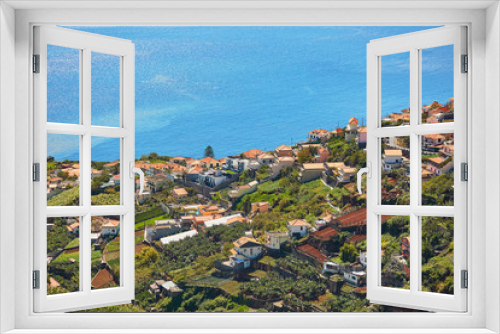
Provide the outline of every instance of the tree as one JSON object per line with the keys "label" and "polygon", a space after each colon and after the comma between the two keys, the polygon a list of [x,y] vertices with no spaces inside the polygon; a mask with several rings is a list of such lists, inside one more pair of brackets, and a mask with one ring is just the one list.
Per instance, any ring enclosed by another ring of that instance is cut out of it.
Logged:
{"label": "tree", "polygon": [[213,146],[208,145],[205,149],[204,153],[204,157],[209,157],[214,158],[214,151],[212,147]]}
{"label": "tree", "polygon": [[312,157],[310,152],[309,149],[302,149],[298,154],[298,162],[300,163],[304,163],[309,161]]}
{"label": "tree", "polygon": [[354,245],[353,245],[346,243],[340,248],[340,256],[342,261],[351,263],[355,262],[357,254],[358,255],[359,255]]}

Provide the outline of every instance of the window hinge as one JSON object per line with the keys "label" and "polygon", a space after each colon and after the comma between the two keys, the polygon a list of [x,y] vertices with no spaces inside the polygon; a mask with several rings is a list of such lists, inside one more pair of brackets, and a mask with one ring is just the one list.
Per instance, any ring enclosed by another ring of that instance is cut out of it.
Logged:
{"label": "window hinge", "polygon": [[466,270],[462,270],[461,273],[461,288],[463,289],[467,289],[468,287],[468,271]]}
{"label": "window hinge", "polygon": [[32,284],[33,289],[40,289],[40,271],[38,270],[33,270],[33,278],[32,276],[33,282],[33,286]]}
{"label": "window hinge", "polygon": [[461,57],[461,73],[468,73],[468,55],[462,54]]}
{"label": "window hinge", "polygon": [[40,55],[36,54],[34,54],[33,57],[33,73],[40,73]]}
{"label": "window hinge", "polygon": [[32,177],[33,181],[38,182],[40,181],[40,164],[38,163],[33,163],[32,173],[33,173]]}
{"label": "window hinge", "polygon": [[468,181],[468,164],[466,163],[461,163],[461,181]]}

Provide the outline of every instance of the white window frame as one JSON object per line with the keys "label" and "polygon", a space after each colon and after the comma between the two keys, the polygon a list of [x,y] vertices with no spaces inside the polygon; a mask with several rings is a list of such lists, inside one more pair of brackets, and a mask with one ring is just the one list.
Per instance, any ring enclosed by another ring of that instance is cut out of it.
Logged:
{"label": "white window frame", "polygon": [[[34,312],[48,312],[60,310],[81,310],[94,306],[130,303],[135,294],[134,255],[134,228],[135,210],[134,201],[135,179],[133,171],[135,160],[135,95],[134,91],[135,47],[130,41],[57,27],[43,25],[34,27],[34,53],[39,56],[39,73],[33,74],[34,94],[34,148],[34,162],[39,164],[39,181],[33,184],[34,202],[34,270],[38,270],[41,283],[47,280],[47,234],[46,219],[50,217],[80,217],[79,268],[79,291],[53,295],[47,295],[47,284],[39,283],[39,289],[34,290]],[[47,80],[48,76],[47,61],[48,56],[47,45],[55,45],[79,51],[80,64],[79,117],[79,124],[64,124],[47,121]],[[47,179],[47,134],[77,135],[79,139],[79,157],[80,169],[79,206],[71,206],[47,207],[46,185]],[[117,287],[95,290],[91,290],[91,216],[120,216],[120,281]],[[120,65],[119,74],[119,124],[114,127],[93,125],[91,120],[92,114],[91,108],[92,92],[91,82],[92,64],[91,58],[93,52],[113,55],[119,58]],[[91,206],[91,144],[93,136],[115,138],[120,141],[119,147],[121,184],[120,189],[120,205]]]}
{"label": "white window frame", "polygon": [[[426,333],[491,333],[500,331],[499,273],[500,269],[498,238],[500,234],[498,225],[500,192],[500,178],[497,171],[500,155],[497,151],[487,152],[484,146],[487,138],[493,148],[500,147],[500,137],[498,133],[500,99],[498,92],[500,88],[500,13],[497,2],[448,2],[444,1],[424,2],[406,1],[395,4],[382,1],[370,3],[369,9],[365,9],[366,3],[341,1],[331,3],[298,1],[291,3],[271,1],[264,3],[169,3],[159,4],[146,1],[141,5],[133,2],[123,3],[82,1],[75,4],[56,2],[25,2],[10,1],[0,4],[0,65],[1,124],[0,133],[1,231],[0,263],[2,271],[16,274],[0,275],[2,331],[14,329],[16,333],[34,333],[44,329],[52,333],[69,333],[71,328],[92,329],[94,333],[104,333],[120,329],[141,328],[132,332],[145,332],[149,329],[160,329],[164,332],[174,332],[181,328],[191,328],[190,332],[244,332],[236,329],[261,328],[260,332],[286,333],[329,332],[349,328],[352,333],[392,333],[410,332],[409,328],[417,328]],[[31,279],[32,263],[28,247],[32,242],[30,235],[32,217],[30,195],[33,187],[30,180],[32,116],[30,61],[33,25],[46,23],[66,25],[249,25],[420,25],[465,24],[469,27],[470,54],[469,101],[468,139],[470,156],[469,220],[475,229],[468,231],[471,239],[468,245],[470,277],[468,313],[403,314],[153,314],[33,314]],[[3,223],[5,219],[15,220],[15,226]],[[118,8],[131,5],[144,10]],[[15,199],[8,198],[15,185]],[[3,162],[15,160],[15,168]],[[27,9],[15,11],[9,5]],[[491,178],[485,183],[486,173],[491,173]],[[15,79],[15,96],[8,95],[14,93],[12,85]],[[15,135],[15,146],[10,142]],[[9,125],[16,131],[8,131]],[[485,257],[490,260],[485,266]],[[149,7],[165,8],[143,9]]]}
{"label": "white window frame", "polygon": [[[461,288],[461,270],[467,270],[467,241],[466,237],[467,217],[467,182],[461,180],[461,163],[467,163],[467,133],[466,129],[467,103],[467,77],[470,73],[461,73],[461,55],[467,55],[466,26],[458,26],[442,27],[370,41],[367,47],[367,125],[368,129],[367,150],[367,165],[373,167],[367,182],[367,248],[368,260],[367,298],[375,303],[434,311],[442,310],[463,312],[467,309],[466,300],[468,290]],[[448,45],[453,45],[453,73],[455,108],[454,122],[435,124],[421,124],[422,62],[422,50]],[[421,218],[426,217],[451,217],[454,221],[453,237],[454,245],[454,294],[450,295],[421,291],[422,279],[422,267]],[[422,135],[454,133],[455,152],[454,157],[454,206],[422,206],[421,149]],[[381,285],[381,257],[382,215],[395,215],[408,216],[410,220],[410,235],[413,240],[410,250],[410,289],[405,289],[385,287]],[[384,56],[409,53],[410,125],[381,127],[382,112],[381,108],[382,88],[382,62]],[[410,205],[383,205],[381,197],[381,144],[382,138],[405,136],[410,138]]]}

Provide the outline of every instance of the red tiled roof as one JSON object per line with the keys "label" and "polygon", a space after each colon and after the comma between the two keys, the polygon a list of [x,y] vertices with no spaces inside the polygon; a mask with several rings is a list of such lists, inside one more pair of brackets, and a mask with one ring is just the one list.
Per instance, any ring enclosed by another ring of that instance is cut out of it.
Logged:
{"label": "red tiled roof", "polygon": [[321,263],[325,262],[328,258],[324,255],[317,249],[311,245],[307,244],[300,246],[296,249],[300,252],[304,254],[313,258]]}
{"label": "red tiled roof", "polygon": [[[343,227],[358,226],[362,226],[366,225],[366,208],[362,208],[362,209],[357,210],[337,219],[339,226]],[[384,223],[390,216],[386,215],[382,215],[382,223]]]}
{"label": "red tiled roof", "polygon": [[338,232],[333,227],[329,226],[319,231],[313,233],[312,236],[323,241],[327,241],[334,237]]}
{"label": "red tiled roof", "polygon": [[105,269],[100,269],[96,275],[92,280],[91,284],[92,288],[98,289],[101,288],[109,287],[115,284],[114,279],[112,275],[109,271],[110,270],[103,268]]}
{"label": "red tiled roof", "polygon": [[366,235],[364,234],[355,234],[349,239],[349,243],[355,243],[360,242],[366,240]]}
{"label": "red tiled roof", "polygon": [[264,153],[264,151],[257,149],[251,149],[253,150],[249,150],[242,153],[243,155],[243,156],[247,157],[251,158],[250,157],[254,158]]}

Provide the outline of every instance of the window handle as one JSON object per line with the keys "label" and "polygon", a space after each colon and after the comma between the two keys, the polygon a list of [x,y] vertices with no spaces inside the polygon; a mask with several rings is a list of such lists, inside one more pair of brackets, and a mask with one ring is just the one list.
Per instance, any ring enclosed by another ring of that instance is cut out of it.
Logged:
{"label": "window handle", "polygon": [[371,162],[367,162],[367,166],[368,167],[362,168],[357,172],[357,187],[359,194],[362,194],[361,183],[362,185],[362,175],[366,173],[368,178],[371,178]]}
{"label": "window handle", "polygon": [[131,178],[135,179],[134,178],[135,174],[138,174],[140,178],[140,184],[139,195],[143,195],[144,189],[144,181],[145,183],[144,173],[140,168],[136,168],[134,162],[131,162],[130,165],[130,170]]}

